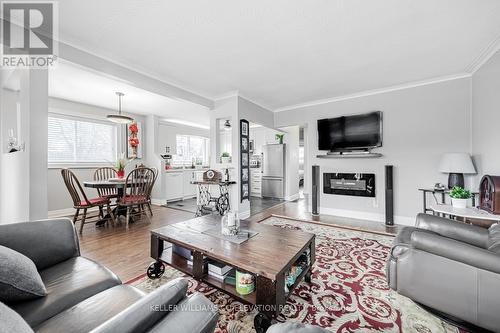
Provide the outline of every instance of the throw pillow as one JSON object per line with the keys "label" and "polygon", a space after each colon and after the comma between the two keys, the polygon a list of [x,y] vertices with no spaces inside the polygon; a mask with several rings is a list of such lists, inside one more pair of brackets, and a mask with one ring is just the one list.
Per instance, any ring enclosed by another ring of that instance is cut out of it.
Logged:
{"label": "throw pillow", "polygon": [[0,245],[0,301],[5,302],[11,302],[27,300],[47,295],[46,289],[33,261],[24,255],[9,248]]}
{"label": "throw pillow", "polygon": [[33,330],[31,328],[23,319],[19,314],[4,304],[0,302],[0,333],[10,333],[14,332],[19,333],[33,333]]}

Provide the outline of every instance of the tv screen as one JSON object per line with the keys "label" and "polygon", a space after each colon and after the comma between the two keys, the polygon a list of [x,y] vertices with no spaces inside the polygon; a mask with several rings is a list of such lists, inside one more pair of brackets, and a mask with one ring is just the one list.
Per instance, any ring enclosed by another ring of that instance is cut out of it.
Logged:
{"label": "tv screen", "polygon": [[338,151],[359,150],[368,149],[382,146],[382,111],[373,112],[359,115],[345,116],[335,118],[323,119],[318,120],[318,150]]}

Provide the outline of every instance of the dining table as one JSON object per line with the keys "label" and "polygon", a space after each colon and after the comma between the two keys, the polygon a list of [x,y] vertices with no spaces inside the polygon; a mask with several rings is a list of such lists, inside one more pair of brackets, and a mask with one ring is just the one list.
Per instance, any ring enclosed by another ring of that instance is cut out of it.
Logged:
{"label": "dining table", "polygon": [[[84,181],[83,183],[85,187],[97,189],[109,189],[113,188],[117,190],[118,199],[124,196],[126,182],[124,177],[123,180],[102,180]],[[117,205],[113,210],[114,217],[126,216],[127,211],[126,207],[121,207]],[[96,224],[96,226],[104,225],[106,221],[110,218],[109,214],[106,214],[103,219],[99,220]],[[131,215],[130,219],[130,223],[135,222]],[[128,183],[128,188],[133,184]]]}

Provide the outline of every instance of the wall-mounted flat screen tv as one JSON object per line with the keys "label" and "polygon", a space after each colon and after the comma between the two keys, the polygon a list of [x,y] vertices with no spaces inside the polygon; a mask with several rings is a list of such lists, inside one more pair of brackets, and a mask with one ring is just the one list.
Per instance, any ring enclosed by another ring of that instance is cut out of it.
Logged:
{"label": "wall-mounted flat screen tv", "polygon": [[318,133],[318,150],[341,151],[364,150],[382,146],[382,111],[369,112],[370,113],[325,119],[321,119],[317,121]]}

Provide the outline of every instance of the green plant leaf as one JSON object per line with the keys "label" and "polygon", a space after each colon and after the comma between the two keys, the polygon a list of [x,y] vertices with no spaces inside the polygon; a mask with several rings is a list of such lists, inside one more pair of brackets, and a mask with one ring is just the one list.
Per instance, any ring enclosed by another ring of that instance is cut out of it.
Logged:
{"label": "green plant leaf", "polygon": [[458,199],[467,199],[471,198],[471,194],[470,191],[464,189],[464,188],[457,186],[456,186],[451,189],[450,194],[449,194],[451,198]]}

